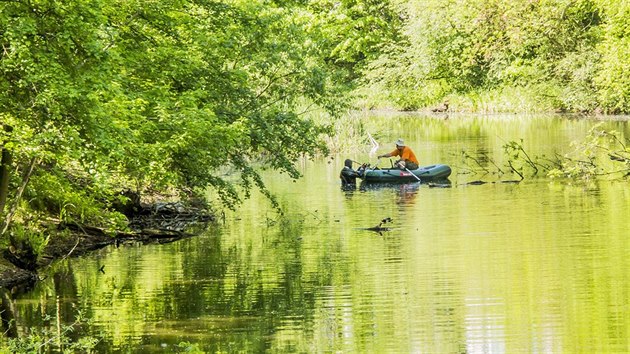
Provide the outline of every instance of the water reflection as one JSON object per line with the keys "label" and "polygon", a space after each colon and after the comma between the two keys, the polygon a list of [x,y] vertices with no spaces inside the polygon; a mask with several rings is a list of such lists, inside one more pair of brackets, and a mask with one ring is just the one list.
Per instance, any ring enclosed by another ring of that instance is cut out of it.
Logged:
{"label": "water reflection", "polygon": [[[100,352],[175,352],[183,341],[207,352],[380,352],[479,353],[550,352],[625,352],[628,347],[628,295],[630,192],[627,182],[609,182],[573,185],[541,178],[516,184],[462,185],[469,177],[454,170],[452,188],[432,188],[430,184],[366,185],[350,191],[339,190],[340,159],[335,165],[320,161],[303,164],[304,179],[294,183],[277,176],[268,176],[268,184],[286,207],[286,217],[278,217],[263,197],[257,194],[216,228],[199,237],[167,245],[133,246],[106,249],[90,256],[57,263],[33,292],[18,296],[5,294],[4,308],[13,307],[14,328],[8,333],[22,336],[36,328],[56,329],[57,323],[72,324],[81,313],[94,321],[75,330],[74,339],[88,334],[102,339],[97,346]],[[456,165],[458,150],[482,150],[500,162],[503,140],[523,137],[535,151],[551,153],[587,132],[591,123],[581,120],[450,117],[448,121],[405,116],[399,119],[375,118],[365,121],[368,128],[406,137],[423,162]],[[391,216],[391,230],[380,234],[363,230]],[[630,137],[627,123],[611,122],[617,129]],[[359,151],[353,160],[368,160]]]}
{"label": "water reflection", "polygon": [[[413,204],[418,194],[418,190],[423,184],[419,182],[407,183],[402,184],[382,183],[370,183],[362,182],[359,189],[363,192],[378,191],[376,190],[388,189],[394,191],[396,197],[395,204]],[[426,188],[427,184],[424,185]]]}
{"label": "water reflection", "polygon": [[11,292],[7,289],[1,288],[0,291],[1,300],[0,305],[0,318],[2,322],[2,330],[4,334],[7,338],[18,338],[18,331],[16,325],[17,321],[16,316],[15,306],[15,302],[13,301]]}

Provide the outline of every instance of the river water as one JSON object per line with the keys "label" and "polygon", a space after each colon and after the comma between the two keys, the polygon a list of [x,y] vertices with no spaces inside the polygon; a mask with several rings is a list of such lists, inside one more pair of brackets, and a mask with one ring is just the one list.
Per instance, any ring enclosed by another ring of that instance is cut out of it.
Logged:
{"label": "river water", "polygon": [[[449,189],[414,183],[341,191],[338,175],[345,158],[375,164],[369,145],[333,158],[299,163],[305,178],[296,182],[268,173],[265,179],[286,212],[281,218],[257,192],[235,212],[227,211],[224,219],[200,236],[164,245],[124,245],[56,263],[31,293],[16,295],[13,303],[18,334],[46,329],[50,338],[80,317],[89,320],[67,335],[73,338],[89,336],[99,339],[98,352],[175,352],[193,348],[203,352],[486,353],[618,353],[630,351],[630,182],[606,178],[585,182],[526,175],[521,183],[466,184],[472,181],[497,182],[519,178],[509,173],[502,147],[509,141],[522,141],[531,157],[573,152],[572,141],[582,141],[596,123],[630,138],[628,119],[604,120],[550,116],[425,116],[409,114],[376,114],[360,117],[365,134],[370,133],[380,144],[378,155],[393,150],[393,142],[400,136],[414,149],[422,165],[445,163],[453,168]],[[463,151],[474,156],[485,156],[487,174],[461,155]],[[381,233],[365,230],[390,217],[389,230]],[[506,173],[497,175],[495,164]]]}

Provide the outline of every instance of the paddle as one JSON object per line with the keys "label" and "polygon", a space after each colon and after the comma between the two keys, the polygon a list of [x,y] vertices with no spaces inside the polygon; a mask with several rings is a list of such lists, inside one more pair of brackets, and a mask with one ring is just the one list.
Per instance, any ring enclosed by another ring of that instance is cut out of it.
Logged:
{"label": "paddle", "polygon": [[[421,179],[408,169],[409,168],[403,167],[405,171],[409,172],[417,181],[421,181]],[[373,169],[372,168],[372,172],[376,167],[376,166],[380,160],[380,157],[377,161],[377,163]],[[393,168],[393,165],[392,166]]]}
{"label": "paddle", "polygon": [[421,181],[421,179],[413,173],[407,168],[405,167],[404,169],[408,172],[414,177],[415,177],[417,181]]}

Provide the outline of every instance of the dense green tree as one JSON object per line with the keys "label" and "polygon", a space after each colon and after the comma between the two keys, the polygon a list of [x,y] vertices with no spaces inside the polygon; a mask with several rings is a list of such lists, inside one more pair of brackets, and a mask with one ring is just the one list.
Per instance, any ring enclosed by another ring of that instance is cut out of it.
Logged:
{"label": "dense green tree", "polygon": [[[3,50],[0,65],[0,101],[2,124],[12,129],[1,137],[3,151],[12,156],[11,161],[2,167],[21,172],[8,181],[5,174],[2,182],[12,185],[14,204],[28,182],[35,164],[45,166],[47,171],[53,171],[57,163],[63,164],[65,168],[72,168],[71,161],[81,161],[81,157],[94,143],[101,126],[94,115],[89,113],[92,105],[91,94],[98,85],[106,85],[97,78],[102,71],[101,66],[105,59],[101,29],[103,24],[98,8],[87,2],[75,2],[68,4],[44,1],[34,3],[17,1],[0,3],[0,41]],[[5,206],[2,221],[6,222],[4,216],[9,213]],[[45,169],[36,169],[36,174],[43,173]]]}
{"label": "dense green tree", "polygon": [[361,78],[367,65],[381,54],[386,46],[399,42],[403,39],[402,30],[404,19],[398,2],[390,0],[343,0],[339,1],[325,0],[318,0],[309,2],[309,8],[314,13],[309,33],[313,39],[317,40],[326,61],[337,67],[349,85],[355,84],[357,80]]}
{"label": "dense green tree", "polygon": [[565,0],[543,1],[515,1],[511,2],[480,0],[452,1],[410,1],[405,4],[409,20],[405,24],[406,41],[401,41],[390,47],[388,53],[372,63],[369,77],[372,82],[389,91],[399,106],[413,108],[427,105],[449,95],[475,95],[479,92],[519,87],[531,92],[540,99],[550,101],[554,108],[575,111],[591,111],[598,109],[608,112],[627,112],[628,73],[627,42],[627,4],[622,1]]}
{"label": "dense green tree", "polygon": [[603,25],[602,41],[597,44],[597,52],[602,56],[594,79],[598,88],[599,100],[605,111],[612,113],[630,113],[630,20],[630,3],[622,0],[603,0],[598,2],[606,21]]}
{"label": "dense green tree", "polygon": [[[335,77],[331,76],[317,43],[307,38],[307,27],[311,18],[301,5],[282,7],[262,1],[77,1],[66,3],[53,0],[0,2],[0,41],[3,50],[0,65],[0,101],[3,130],[0,140],[3,154],[12,158],[2,160],[2,167],[18,174],[1,174],[14,207],[22,189],[28,197],[25,207],[101,224],[108,224],[116,215],[99,212],[108,209],[121,189],[164,191],[170,190],[199,195],[209,186],[213,186],[227,205],[233,205],[254,186],[266,191],[257,169],[268,167],[299,177],[294,163],[297,158],[326,150],[319,136],[326,129],[306,117],[303,112],[317,106],[333,113],[342,106]],[[0,210],[4,221],[11,213],[8,206]],[[241,178],[226,177],[226,171]]]}

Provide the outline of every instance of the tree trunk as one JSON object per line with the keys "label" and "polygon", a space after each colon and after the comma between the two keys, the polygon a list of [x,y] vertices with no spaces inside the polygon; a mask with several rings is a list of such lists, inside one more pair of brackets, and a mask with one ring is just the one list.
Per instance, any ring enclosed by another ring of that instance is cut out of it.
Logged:
{"label": "tree trunk", "polygon": [[[11,153],[8,149],[4,148],[4,142],[0,147],[1,156],[0,159],[0,221],[4,213],[5,206],[8,196],[8,192],[11,167],[12,161],[12,157]],[[5,125],[4,128],[5,132],[10,133],[12,132],[13,128]]]}
{"label": "tree trunk", "polygon": [[22,182],[19,187],[14,198],[12,205],[9,211],[4,218],[4,222],[0,224],[0,236],[5,234],[11,222],[11,220],[17,209],[22,195],[28,183],[33,172],[34,168],[37,163],[37,158],[33,157],[29,165],[25,171],[22,180]]}

